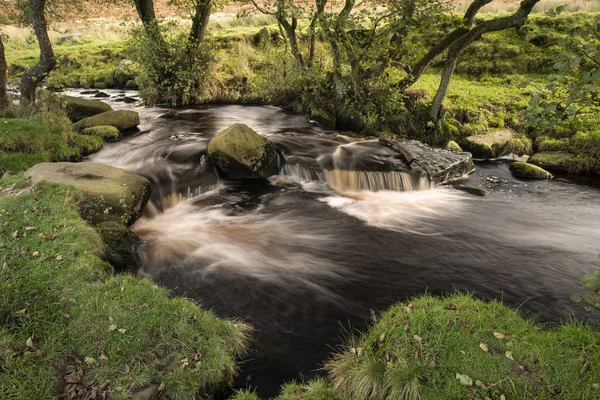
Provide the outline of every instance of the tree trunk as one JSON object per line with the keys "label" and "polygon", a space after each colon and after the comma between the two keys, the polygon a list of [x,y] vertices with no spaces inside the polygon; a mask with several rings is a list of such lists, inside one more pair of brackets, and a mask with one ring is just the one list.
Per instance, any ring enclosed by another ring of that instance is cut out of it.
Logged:
{"label": "tree trunk", "polygon": [[35,34],[37,38],[40,50],[40,58],[38,62],[35,66],[24,73],[21,83],[21,105],[27,105],[35,101],[36,90],[39,85],[56,65],[56,60],[47,30],[47,23],[45,17],[45,8],[46,0],[29,0],[29,6],[31,14],[32,24]]}
{"label": "tree trunk", "polygon": [[165,44],[164,40],[160,31],[154,8],[153,0],[134,0],[134,1],[138,15],[144,27],[146,33],[155,43],[161,47]]}
{"label": "tree trunk", "polygon": [[316,27],[317,23],[321,17],[324,12],[324,10],[327,0],[316,0],[316,10],[311,20],[310,29],[309,28],[310,34],[309,56],[308,65],[310,66],[313,64],[314,58],[316,39]]}
{"label": "tree trunk", "polygon": [[192,26],[189,37],[189,40],[192,45],[196,46],[201,43],[204,39],[208,24],[211,13],[212,5],[212,0],[197,0],[195,13],[192,19]]}
{"label": "tree trunk", "polygon": [[302,55],[299,49],[297,37],[296,33],[297,21],[296,17],[292,17],[292,24],[290,24],[282,13],[278,13],[277,18],[280,24],[283,28],[290,43],[290,49],[297,63],[300,67],[304,67],[304,60]]}
{"label": "tree trunk", "polygon": [[1,34],[0,37],[0,113],[4,112],[9,105],[9,101],[7,91],[7,64],[5,56],[5,52]]}
{"label": "tree trunk", "polygon": [[513,14],[509,16],[492,19],[480,23],[463,35],[449,48],[440,85],[434,99],[430,116],[434,123],[438,121],[443,101],[444,100],[459,57],[465,48],[473,42],[481,38],[482,35],[486,33],[519,27],[524,25],[533,8],[540,0],[523,0],[519,9]]}

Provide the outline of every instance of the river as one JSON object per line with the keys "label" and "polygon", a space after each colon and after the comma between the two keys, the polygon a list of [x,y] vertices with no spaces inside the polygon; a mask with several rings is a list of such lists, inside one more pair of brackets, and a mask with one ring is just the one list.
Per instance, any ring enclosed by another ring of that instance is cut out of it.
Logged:
{"label": "river", "polygon": [[[347,330],[364,329],[372,314],[427,290],[436,295],[456,290],[473,291],[478,297],[499,299],[544,322],[557,322],[573,315],[586,318],[580,306],[570,302],[569,295],[581,291],[580,276],[600,268],[600,191],[595,185],[575,183],[568,176],[549,181],[525,181],[514,178],[504,163],[481,163],[464,183],[484,187],[491,193],[486,197],[473,196],[449,187],[428,188],[427,182],[412,182],[413,191],[359,191],[351,187],[336,187],[334,192],[323,180],[322,173],[310,168],[327,158],[328,162],[357,162],[357,170],[378,162],[393,162],[386,150],[369,142],[352,149],[355,140],[346,133],[323,131],[302,116],[263,106],[216,105],[180,110],[169,118],[160,117],[168,109],[139,107],[142,132],[107,146],[88,160],[125,168],[149,178],[153,184],[153,199],[146,216],[132,227],[143,239],[141,274],[171,289],[174,294],[192,298],[220,316],[241,319],[255,326],[252,349],[246,356],[236,386],[256,386],[261,397],[275,396],[281,383],[294,378],[314,376]],[[221,130],[240,121],[273,140],[289,161],[282,175],[265,182],[241,183],[221,181],[202,159],[209,139]]]}

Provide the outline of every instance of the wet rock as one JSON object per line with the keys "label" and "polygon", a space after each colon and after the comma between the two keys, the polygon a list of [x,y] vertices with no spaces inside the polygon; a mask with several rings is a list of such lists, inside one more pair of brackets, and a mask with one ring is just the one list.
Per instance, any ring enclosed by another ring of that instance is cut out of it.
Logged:
{"label": "wet rock", "polygon": [[81,134],[85,135],[94,136],[98,136],[108,141],[118,141],[121,137],[121,133],[116,127],[112,126],[93,126],[95,127],[86,128],[81,131]]}
{"label": "wet rock", "polygon": [[102,92],[99,92],[92,97],[97,98],[108,98],[111,96],[106,93]]}
{"label": "wet rock", "polygon": [[155,385],[152,385],[148,387],[141,390],[134,394],[131,400],[158,400],[160,391],[159,392],[159,387]]}
{"label": "wet rock", "polygon": [[216,135],[209,143],[207,149],[207,155],[209,160],[227,177],[231,179],[264,179],[270,176],[277,174],[278,170],[277,165],[277,153],[273,144],[266,138],[260,135],[246,125],[242,124],[235,124]]}
{"label": "wet rock", "polygon": [[122,131],[134,128],[140,124],[139,114],[137,112],[129,110],[120,110],[116,111],[110,111],[87,118],[81,120],[74,124],[74,130],[81,131],[86,128],[97,126],[104,126],[108,125],[113,126]]}
{"label": "wet rock", "polygon": [[82,95],[94,95],[99,93],[99,90],[85,90],[79,93]]}
{"label": "wet rock", "polygon": [[150,183],[147,179],[122,169],[101,164],[82,162],[84,163],[42,163],[36,165],[25,172],[25,177],[29,178],[33,186],[46,182],[65,184],[74,186],[82,192],[83,196],[80,203],[79,212],[84,219],[93,225],[108,221],[129,225],[139,218],[149,198],[151,190]]}
{"label": "wet rock", "polygon": [[547,171],[542,168],[532,164],[521,162],[514,162],[509,168],[513,175],[520,178],[533,179],[552,179],[553,175]]}
{"label": "wet rock", "polygon": [[126,85],[128,81],[135,80],[135,79],[139,73],[139,65],[133,60],[124,59],[119,62],[114,74],[114,78],[118,85],[122,87]]}
{"label": "wet rock", "polygon": [[314,121],[320,126],[325,129],[330,129],[332,130],[336,128],[336,116],[332,113],[320,107],[313,105],[310,112],[309,118]]}
{"label": "wet rock", "polygon": [[139,235],[137,235],[120,222],[110,221],[104,221],[95,226],[104,244],[102,259],[113,266],[117,272],[136,272],[140,264],[140,260],[137,250],[140,243]]}
{"label": "wet rock", "polygon": [[418,141],[393,141],[386,139],[379,139],[380,143],[396,151],[413,173],[419,175],[428,175],[433,184],[440,184],[455,179],[460,178],[474,171],[475,167],[470,153],[462,152],[457,152],[440,149],[432,148]]}
{"label": "wet rock", "polygon": [[89,117],[113,110],[109,105],[97,100],[85,99],[69,96],[64,96],[62,101],[68,116],[73,123]]}
{"label": "wet rock", "polygon": [[467,193],[479,196],[487,196],[489,195],[489,191],[482,187],[470,186],[459,184],[460,185],[455,185],[453,186],[455,189],[463,191]]}
{"label": "wet rock", "polygon": [[530,163],[538,166],[544,169],[552,171],[570,172],[574,170],[576,155],[568,152],[560,151],[547,151],[534,154],[528,161]]}
{"label": "wet rock", "polygon": [[457,152],[463,152],[463,150],[458,144],[458,143],[452,140],[450,140],[444,147],[445,150]]}
{"label": "wet rock", "polygon": [[124,103],[129,104],[138,102],[141,100],[132,97],[126,96],[125,96],[122,98]]}
{"label": "wet rock", "polygon": [[473,157],[477,159],[490,159],[495,158],[501,154],[504,148],[515,136],[516,132],[511,129],[504,129],[489,133],[470,136],[462,141],[461,145],[464,150],[472,153]]}

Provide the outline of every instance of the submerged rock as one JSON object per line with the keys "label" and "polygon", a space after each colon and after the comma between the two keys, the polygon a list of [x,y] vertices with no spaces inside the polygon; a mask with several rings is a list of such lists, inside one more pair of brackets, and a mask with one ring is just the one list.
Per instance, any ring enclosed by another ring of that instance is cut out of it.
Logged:
{"label": "submerged rock", "polygon": [[553,175],[547,171],[542,168],[532,164],[521,162],[515,162],[510,165],[510,170],[514,176],[521,178],[534,179],[552,179]]}
{"label": "submerged rock", "polygon": [[75,186],[84,194],[80,204],[80,215],[92,225],[107,221],[111,221],[129,225],[139,218],[149,198],[151,190],[150,183],[147,179],[126,170],[101,164],[82,162],[84,163],[42,163],[36,165],[25,172],[25,177],[31,180],[32,186],[44,181]]}
{"label": "submerged rock", "polygon": [[419,175],[428,175],[433,184],[440,184],[452,180],[460,178],[472,172],[475,168],[471,154],[464,152],[458,152],[432,148],[418,141],[391,141],[387,139],[379,139],[380,143],[396,151],[413,173]]}
{"label": "submerged rock", "polygon": [[216,135],[209,143],[207,149],[207,154],[210,161],[227,177],[231,179],[264,179],[278,173],[277,158],[277,153],[273,144],[266,138],[256,132],[246,125],[242,124],[235,124]]}
{"label": "submerged rock", "polygon": [[473,195],[480,196],[484,197],[489,195],[489,191],[487,189],[480,187],[475,186],[471,186],[460,184],[461,185],[457,185],[453,186],[455,189],[460,190]]}
{"label": "submerged rock", "polygon": [[510,129],[504,129],[489,133],[470,136],[463,140],[461,144],[463,149],[472,153],[473,157],[477,159],[489,159],[498,157],[502,152],[504,148],[509,142],[515,138],[516,131]]}
{"label": "submerged rock", "polygon": [[560,151],[547,151],[534,154],[528,161],[530,163],[538,166],[544,169],[552,171],[570,172],[574,170],[574,166],[576,155],[568,152]]}
{"label": "submerged rock", "polygon": [[113,126],[122,131],[134,128],[140,124],[139,114],[137,112],[129,110],[119,110],[117,111],[110,111],[83,119],[74,124],[75,130],[80,131],[86,128],[98,126]]}
{"label": "submerged rock", "polygon": [[89,117],[113,110],[111,106],[107,104],[97,100],[86,99],[69,96],[64,96],[62,101],[68,116],[73,123]]}

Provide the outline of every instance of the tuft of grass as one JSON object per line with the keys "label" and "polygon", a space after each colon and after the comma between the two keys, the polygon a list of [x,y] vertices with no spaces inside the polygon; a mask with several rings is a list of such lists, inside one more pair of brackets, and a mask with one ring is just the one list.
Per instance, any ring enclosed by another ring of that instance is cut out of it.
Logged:
{"label": "tuft of grass", "polygon": [[[137,392],[151,385],[161,386],[164,397],[173,398],[193,398],[197,395],[208,396],[231,381],[237,369],[236,358],[246,346],[249,327],[236,321],[219,319],[213,314],[182,298],[171,298],[168,292],[149,281],[124,274],[113,275],[111,266],[100,259],[102,243],[97,233],[78,216],[77,205],[80,194],[71,186],[43,185],[36,193],[0,199],[0,279],[0,399],[35,399],[60,397],[68,392],[86,398],[100,392],[112,399],[129,399]],[[1,187],[10,181],[0,181]]]}
{"label": "tuft of grass", "polygon": [[395,305],[381,315],[377,323],[368,329],[359,342],[347,345],[326,364],[334,389],[344,396],[375,400],[386,399],[435,399],[476,397],[534,399],[550,399],[559,393],[562,398],[593,399],[599,395],[600,369],[593,367],[582,373],[583,365],[600,366],[600,333],[591,327],[572,321],[553,328],[544,328],[522,317],[515,311],[496,301],[485,302],[466,294],[455,294],[444,298],[423,295],[409,302]]}

